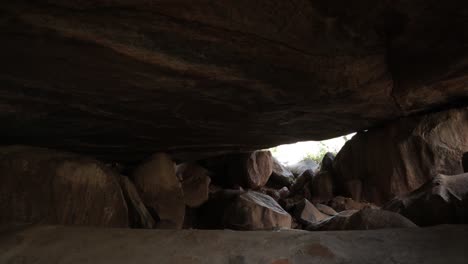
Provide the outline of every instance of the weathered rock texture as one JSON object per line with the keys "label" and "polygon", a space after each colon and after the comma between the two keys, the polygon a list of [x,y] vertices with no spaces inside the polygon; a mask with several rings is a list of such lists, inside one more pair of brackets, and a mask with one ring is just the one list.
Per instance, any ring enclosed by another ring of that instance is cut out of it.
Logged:
{"label": "weathered rock texture", "polygon": [[127,204],[129,217],[129,226],[135,228],[143,228],[147,229],[154,228],[156,225],[155,220],[147,209],[140,197],[140,196],[134,184],[127,177],[123,176],[119,176],[120,184],[121,188]]}
{"label": "weathered rock texture", "polygon": [[209,172],[204,168],[194,163],[185,163],[177,165],[176,172],[177,176],[182,182],[182,186],[184,197],[185,204],[190,207],[197,207],[207,201],[209,197],[209,188],[211,180],[209,176]]}
{"label": "weathered rock texture", "polygon": [[463,173],[462,157],[464,153],[468,152],[468,108],[461,108],[448,111],[416,117],[405,118],[394,122],[382,127],[359,133],[346,143],[335,159],[334,166],[338,194],[349,196],[358,201],[362,199],[379,204],[385,203],[395,196],[406,194],[416,189],[439,173],[450,175]]}
{"label": "weathered rock texture", "polygon": [[[106,263],[121,264],[135,263],[148,264],[152,263],[167,264],[182,263],[205,264],[234,264],[238,263],[253,264],[263,263],[270,264],[348,263],[353,264],[395,263],[406,264],[422,263],[429,264],[466,264],[468,237],[468,226],[457,225],[427,228],[334,232],[281,231],[277,232],[261,231],[243,232],[216,230],[150,230],[85,228],[54,226],[42,226],[10,227],[10,231],[0,235],[0,263],[40,264],[61,263],[75,264],[90,263],[102,264]],[[2,232],[7,228],[0,228]]]}
{"label": "weathered rock texture", "polygon": [[442,224],[468,224],[468,173],[457,175],[439,175],[430,181],[411,193],[402,197],[397,197],[384,206],[383,209],[394,211],[399,213],[410,219],[417,224],[422,226]]}
{"label": "weathered rock texture", "polygon": [[314,223],[319,222],[329,217],[330,216],[323,213],[319,210],[311,203],[306,199],[303,199],[302,201],[295,206],[295,210],[294,215],[298,221],[304,224]]}
{"label": "weathered rock texture", "polygon": [[330,217],[320,222],[312,223],[305,228],[308,230],[320,231],[343,230],[368,230],[390,228],[404,228],[417,227],[413,222],[401,215],[393,212],[377,209],[363,209],[359,211],[353,210],[343,211],[332,217]]}
{"label": "weathered rock texture", "polygon": [[253,151],[255,152],[228,155],[226,162],[226,166],[225,175],[219,175],[222,177],[227,177],[228,185],[234,186],[238,185],[247,188],[258,189],[265,185],[272,173],[273,163],[270,151]]}
{"label": "weathered rock texture", "polygon": [[226,151],[253,150],[299,140],[324,139],[368,128],[408,114],[466,103],[468,76],[468,23],[466,16],[468,9],[465,1],[416,0],[412,1],[382,1],[368,0],[350,1],[326,0],[196,1],[121,0],[117,1],[49,0],[29,1],[5,1],[0,7],[2,40],[0,44],[0,123],[9,125],[0,131],[0,143],[16,143],[45,146],[88,154],[97,158],[134,163],[159,150],[170,151],[182,157],[191,152],[217,153]]}
{"label": "weathered rock texture", "polygon": [[279,162],[276,158],[272,157],[272,173],[270,177],[269,176],[269,181],[268,183],[273,186],[276,186],[280,188],[284,186],[289,187],[291,186],[295,179],[293,173],[285,166]]}
{"label": "weathered rock texture", "polygon": [[0,223],[17,222],[88,225],[112,227],[129,227],[129,221],[127,207],[119,183],[119,175],[115,174],[103,164],[95,160],[73,154],[54,151],[46,149],[20,146],[0,147]]}
{"label": "weathered rock texture", "polygon": [[269,230],[277,228],[291,228],[291,217],[274,199],[267,195],[257,192],[250,191],[243,193],[228,207],[226,209],[224,216],[224,225],[226,228],[230,228],[238,230]]}
{"label": "weathered rock texture", "polygon": [[136,168],[133,177],[136,185],[141,194],[141,198],[152,215],[158,221],[157,228],[182,228],[185,212],[185,205],[182,187],[180,182],[175,173],[175,165],[169,156],[164,153],[156,153],[143,163]]}

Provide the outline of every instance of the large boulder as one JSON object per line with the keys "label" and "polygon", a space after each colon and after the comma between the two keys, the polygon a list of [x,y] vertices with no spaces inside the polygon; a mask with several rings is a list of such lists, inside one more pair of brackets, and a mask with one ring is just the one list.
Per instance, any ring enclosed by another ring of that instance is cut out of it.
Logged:
{"label": "large boulder", "polygon": [[119,179],[123,194],[127,204],[129,217],[129,223],[130,227],[135,228],[143,228],[150,229],[155,227],[156,223],[154,219],[146,207],[141,199],[139,194],[135,186],[128,177],[119,175]]}
{"label": "large boulder", "polygon": [[347,142],[335,159],[334,164],[338,194],[349,196],[358,201],[362,199],[379,204],[383,204],[395,196],[404,195],[416,189],[439,173],[450,175],[463,173],[462,157],[468,150],[468,108],[460,108],[428,115],[407,117],[393,122],[379,128],[371,129],[366,132],[360,132]]}
{"label": "large boulder", "polygon": [[272,157],[272,173],[269,179],[268,183],[272,185],[280,188],[284,186],[289,187],[293,184],[294,180],[294,176],[292,172],[284,165],[274,157]]}
{"label": "large boulder", "polygon": [[136,168],[133,174],[134,181],[141,194],[142,199],[154,218],[158,220],[157,228],[174,228],[179,229],[183,226],[185,211],[185,205],[182,187],[180,182],[175,173],[175,165],[169,156],[164,153],[156,153],[143,163]]}
{"label": "large boulder", "polygon": [[176,166],[176,173],[178,177],[182,182],[182,187],[184,195],[184,200],[186,205],[190,207],[195,208],[199,206],[208,200],[209,196],[209,188],[211,181],[208,170],[194,163],[184,163]]}
{"label": "large boulder", "polygon": [[305,172],[306,170],[310,170],[314,173],[313,174],[317,173],[320,167],[314,160],[310,159],[305,159],[303,160],[298,162],[290,165],[288,165],[288,169],[296,176],[298,176]]}
{"label": "large boulder", "polygon": [[320,170],[323,171],[327,171],[332,172],[333,170],[333,162],[335,158],[335,154],[331,153],[332,152],[327,152],[322,159],[321,165],[320,166]]}
{"label": "large boulder", "polygon": [[264,186],[272,173],[273,167],[273,163],[272,156],[270,151],[255,151],[253,152],[236,154],[228,155],[225,173],[231,186],[238,185],[247,188],[254,189],[258,189]]}
{"label": "large boulder", "polygon": [[310,192],[311,197],[311,201],[316,202],[326,202],[334,197],[334,187],[333,176],[331,172],[325,170],[317,173],[311,180],[308,185]]}
{"label": "large boulder", "polygon": [[103,164],[93,159],[69,153],[40,148],[21,146],[0,147],[0,223],[15,222],[29,222],[33,223],[90,225],[112,227],[129,227],[129,220],[127,206],[119,182],[119,176]]}
{"label": "large boulder", "polygon": [[416,190],[405,196],[395,198],[383,207],[384,209],[394,211],[399,213],[410,219],[417,224],[423,226],[442,224],[468,224],[468,173],[450,176],[440,174]]}
{"label": "large boulder", "polygon": [[396,228],[417,227],[413,222],[401,215],[393,212],[377,209],[371,209],[363,209],[359,211],[353,210],[344,211],[334,216],[317,223],[311,223],[305,228],[308,230],[320,231],[339,230],[369,230],[373,229]]}
{"label": "large boulder", "polygon": [[328,205],[335,210],[339,212],[349,210],[359,210],[367,208],[375,209],[379,208],[375,205],[371,203],[363,202],[358,202],[352,199],[352,198],[340,196],[336,196],[328,202]]}
{"label": "large boulder", "polygon": [[294,216],[299,223],[306,224],[319,222],[329,217],[330,216],[323,213],[319,210],[311,203],[306,199],[302,199],[299,203],[295,205]]}
{"label": "large boulder", "polygon": [[274,199],[267,195],[253,191],[249,191],[239,195],[226,209],[224,216],[224,225],[226,228],[230,228],[238,230],[267,230],[279,228],[291,228],[292,221],[291,217]]}

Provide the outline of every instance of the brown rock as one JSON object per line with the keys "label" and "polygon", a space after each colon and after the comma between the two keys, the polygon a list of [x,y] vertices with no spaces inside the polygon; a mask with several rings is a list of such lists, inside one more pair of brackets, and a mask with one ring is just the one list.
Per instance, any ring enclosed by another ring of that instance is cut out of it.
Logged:
{"label": "brown rock", "polygon": [[118,175],[96,160],[78,155],[40,148],[21,146],[0,147],[0,223],[17,222],[23,222],[72,225],[90,225],[112,227],[129,227],[128,211],[120,185]]}
{"label": "brown rock", "polygon": [[308,185],[310,189],[311,200],[316,203],[317,202],[326,202],[333,198],[334,195],[333,190],[334,192],[333,174],[329,171],[321,171],[315,175],[312,179]]}
{"label": "brown rock", "polygon": [[322,204],[315,204],[315,207],[321,212],[327,215],[333,216],[338,214],[334,209],[326,205]]}
{"label": "brown rock", "polygon": [[279,162],[276,158],[272,157],[273,164],[272,167],[272,173],[269,179],[269,183],[271,183],[271,185],[276,186],[280,188],[284,186],[289,187],[293,184],[294,180],[294,176],[292,172],[285,166]]}
{"label": "brown rock", "polygon": [[157,228],[174,228],[179,229],[183,226],[185,211],[185,206],[182,188],[179,180],[176,175],[174,163],[168,155],[163,153],[157,153],[152,156],[146,161],[136,168],[133,175],[135,183],[141,194],[142,199],[148,209],[155,218],[160,220],[157,224]]}
{"label": "brown rock", "polygon": [[321,222],[309,224],[306,228],[308,230],[320,231],[331,230],[365,230],[391,228],[398,228],[417,227],[413,222],[401,215],[393,212],[377,209],[371,209],[367,208],[360,211],[352,210],[343,211],[332,217],[328,218]]}
{"label": "brown rock", "polygon": [[365,208],[369,208],[378,209],[378,207],[370,203],[362,202],[357,202],[350,198],[339,196],[337,196],[328,202],[328,205],[331,207],[335,210],[339,212],[347,210],[360,210]]}
{"label": "brown rock", "polygon": [[324,156],[321,163],[320,168],[321,171],[327,171],[331,173],[332,171],[333,173],[333,162],[335,158],[335,156],[333,153],[329,152],[327,152]]}
{"label": "brown rock", "polygon": [[254,151],[254,152],[230,155],[227,160],[226,173],[231,186],[239,185],[245,188],[258,189],[264,186],[267,182],[272,172],[273,163],[270,151]]}
{"label": "brown rock", "polygon": [[299,175],[294,183],[291,187],[291,189],[290,187],[291,193],[296,194],[303,192],[309,182],[312,181],[312,180],[314,176],[314,172],[311,170],[307,170],[303,172],[303,173]]}
{"label": "brown rock", "polygon": [[128,178],[124,176],[119,176],[120,184],[125,200],[127,204],[129,217],[130,227],[137,228],[143,228],[150,229],[155,227],[156,225],[155,221],[147,209],[142,201],[136,188],[132,182]]}
{"label": "brown rock", "polygon": [[240,230],[268,230],[278,228],[291,228],[291,216],[285,211],[281,207],[274,199],[267,195],[252,191],[248,191],[238,196],[236,200],[226,209],[224,217],[224,223],[225,227]]}
{"label": "brown rock", "polygon": [[303,160],[298,162],[294,164],[289,165],[288,167],[291,172],[295,175],[298,176],[305,172],[306,170],[310,170],[313,174],[316,174],[318,171],[320,166],[314,161],[310,159],[305,159]]}
{"label": "brown rock", "polygon": [[306,224],[307,224],[319,222],[329,217],[329,216],[324,214],[319,210],[311,203],[306,199],[304,199],[295,206],[294,216],[299,223]]}
{"label": "brown rock", "polygon": [[197,207],[207,201],[209,197],[209,188],[211,180],[209,173],[206,169],[194,163],[184,163],[177,166],[176,171],[177,176],[182,180],[182,187],[184,195],[184,200],[186,205],[190,207]]}
{"label": "brown rock", "polygon": [[402,197],[395,198],[383,207],[384,209],[400,213],[417,224],[423,226],[443,224],[468,224],[468,173],[450,176],[440,174],[416,190]]}
{"label": "brown rock", "polygon": [[362,199],[378,204],[382,204],[394,197],[406,194],[416,189],[439,173],[449,175],[453,175],[463,173],[462,157],[468,150],[468,108],[461,108],[443,112],[421,116],[408,117],[391,123],[383,127],[369,130],[358,134],[348,141],[338,154],[334,162],[334,168],[336,175],[337,190],[338,194],[349,196],[358,201]]}

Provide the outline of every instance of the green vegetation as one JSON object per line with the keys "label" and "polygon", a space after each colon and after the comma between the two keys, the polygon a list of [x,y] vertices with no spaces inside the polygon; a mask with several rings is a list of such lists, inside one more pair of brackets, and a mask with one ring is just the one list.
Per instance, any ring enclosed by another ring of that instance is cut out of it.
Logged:
{"label": "green vegetation", "polygon": [[302,160],[312,160],[316,162],[318,164],[320,164],[324,156],[327,152],[330,152],[336,155],[336,153],[335,151],[328,148],[324,143],[320,142],[320,147],[318,151],[314,153],[308,152],[305,155]]}

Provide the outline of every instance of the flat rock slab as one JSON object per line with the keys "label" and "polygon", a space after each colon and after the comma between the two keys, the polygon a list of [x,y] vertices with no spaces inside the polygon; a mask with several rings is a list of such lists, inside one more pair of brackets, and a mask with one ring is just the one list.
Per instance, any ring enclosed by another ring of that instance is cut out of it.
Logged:
{"label": "flat rock slab", "polygon": [[451,226],[445,225],[429,228],[387,229],[370,231],[322,232],[311,232],[290,230],[274,232],[260,231],[244,232],[224,230],[211,231],[193,230],[145,230],[54,226],[16,226],[0,227],[0,263],[48,263],[111,263],[115,264],[124,263],[294,263],[449,263],[467,263],[468,255],[466,248],[468,244],[468,225]]}

